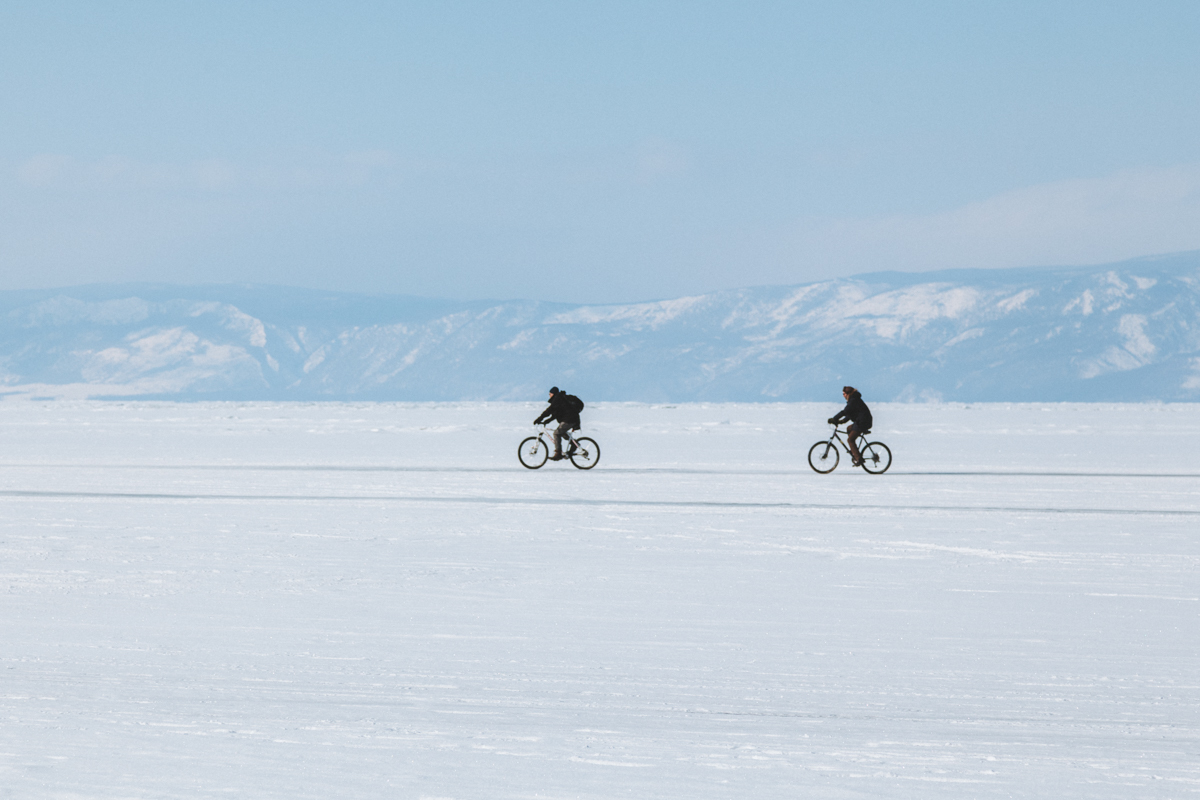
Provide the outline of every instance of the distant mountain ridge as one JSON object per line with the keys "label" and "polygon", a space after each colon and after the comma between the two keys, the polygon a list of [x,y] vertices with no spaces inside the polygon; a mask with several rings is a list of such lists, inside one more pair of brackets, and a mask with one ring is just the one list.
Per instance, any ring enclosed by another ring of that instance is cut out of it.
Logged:
{"label": "distant mountain ridge", "polygon": [[842,384],[856,384],[870,400],[1041,401],[1200,400],[1200,251],[1092,267],[952,271],[920,274],[879,273],[793,286],[754,287],[654,302],[593,306],[530,301],[464,302],[397,296],[374,296],[266,286],[100,285],[41,291],[0,292],[0,395],[28,396],[299,400],[539,400],[554,382],[590,400],[683,401],[789,401],[837,399]]}

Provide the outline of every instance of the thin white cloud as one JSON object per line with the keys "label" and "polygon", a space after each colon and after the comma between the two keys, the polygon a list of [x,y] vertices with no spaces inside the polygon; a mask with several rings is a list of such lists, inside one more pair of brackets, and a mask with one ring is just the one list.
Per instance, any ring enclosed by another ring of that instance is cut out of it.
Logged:
{"label": "thin white cloud", "polygon": [[1128,170],[1101,178],[1058,181],[1010,191],[953,210],[927,215],[896,215],[878,218],[805,220],[797,226],[793,245],[804,260],[858,271],[885,268],[916,269],[962,267],[993,267],[1104,262],[1150,254],[1200,248],[1200,163],[1161,169]]}
{"label": "thin white cloud", "polygon": [[654,182],[665,177],[672,177],[686,172],[691,166],[691,160],[687,151],[679,145],[664,139],[650,139],[641,143],[637,149],[636,158],[636,176],[638,181],[644,183]]}
{"label": "thin white cloud", "polygon": [[398,170],[398,159],[388,151],[374,150],[330,156],[316,155],[308,158],[244,164],[218,158],[175,162],[148,162],[115,155],[92,161],[84,161],[60,154],[39,154],[20,163],[15,170],[16,181],[21,186],[40,189],[104,190],[113,189],[141,191],[190,190],[217,192],[241,189],[276,190],[363,185]]}
{"label": "thin white cloud", "polygon": [[71,166],[71,157],[60,154],[39,154],[22,162],[17,168],[16,176],[19,183],[29,187],[41,187],[50,185],[63,176]]}

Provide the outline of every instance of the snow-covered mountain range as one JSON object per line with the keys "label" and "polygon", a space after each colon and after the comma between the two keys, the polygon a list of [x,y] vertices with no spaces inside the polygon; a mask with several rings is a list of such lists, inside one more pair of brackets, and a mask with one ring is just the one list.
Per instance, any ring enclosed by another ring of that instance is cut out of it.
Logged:
{"label": "snow-covered mountain range", "polygon": [[802,285],[747,288],[654,302],[596,306],[527,301],[459,302],[396,296],[369,296],[265,286],[98,285],[66,289],[0,293],[0,394],[27,396],[381,400],[542,399],[552,383],[591,400],[690,401],[837,400],[843,383],[856,384],[869,400],[1050,401],[1200,400],[1200,251],[1096,267],[971,270],[918,274],[880,273]]}

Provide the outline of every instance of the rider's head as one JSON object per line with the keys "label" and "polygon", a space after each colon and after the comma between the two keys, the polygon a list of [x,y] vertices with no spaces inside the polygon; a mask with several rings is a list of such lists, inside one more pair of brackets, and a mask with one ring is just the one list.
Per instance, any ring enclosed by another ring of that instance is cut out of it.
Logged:
{"label": "rider's head", "polygon": [[551,396],[556,395],[560,391],[558,387],[554,386],[549,389],[549,395]]}
{"label": "rider's head", "polygon": [[844,397],[848,398],[856,392],[855,388],[851,386],[844,386],[842,392]]}

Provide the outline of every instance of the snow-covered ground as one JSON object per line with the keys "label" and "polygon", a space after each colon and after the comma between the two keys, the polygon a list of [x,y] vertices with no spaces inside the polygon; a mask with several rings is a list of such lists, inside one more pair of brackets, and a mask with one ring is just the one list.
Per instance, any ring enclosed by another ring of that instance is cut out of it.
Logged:
{"label": "snow-covered ground", "polygon": [[1173,798],[1200,794],[1200,414],[1196,405],[876,405],[877,433],[896,453],[892,471],[878,478],[847,467],[821,477],[804,460],[836,405],[597,405],[585,411],[586,431],[602,443],[603,461],[590,473],[553,463],[534,473],[517,465],[515,448],[541,406],[516,404],[6,403],[0,405],[0,798],[976,798],[980,797]]}

